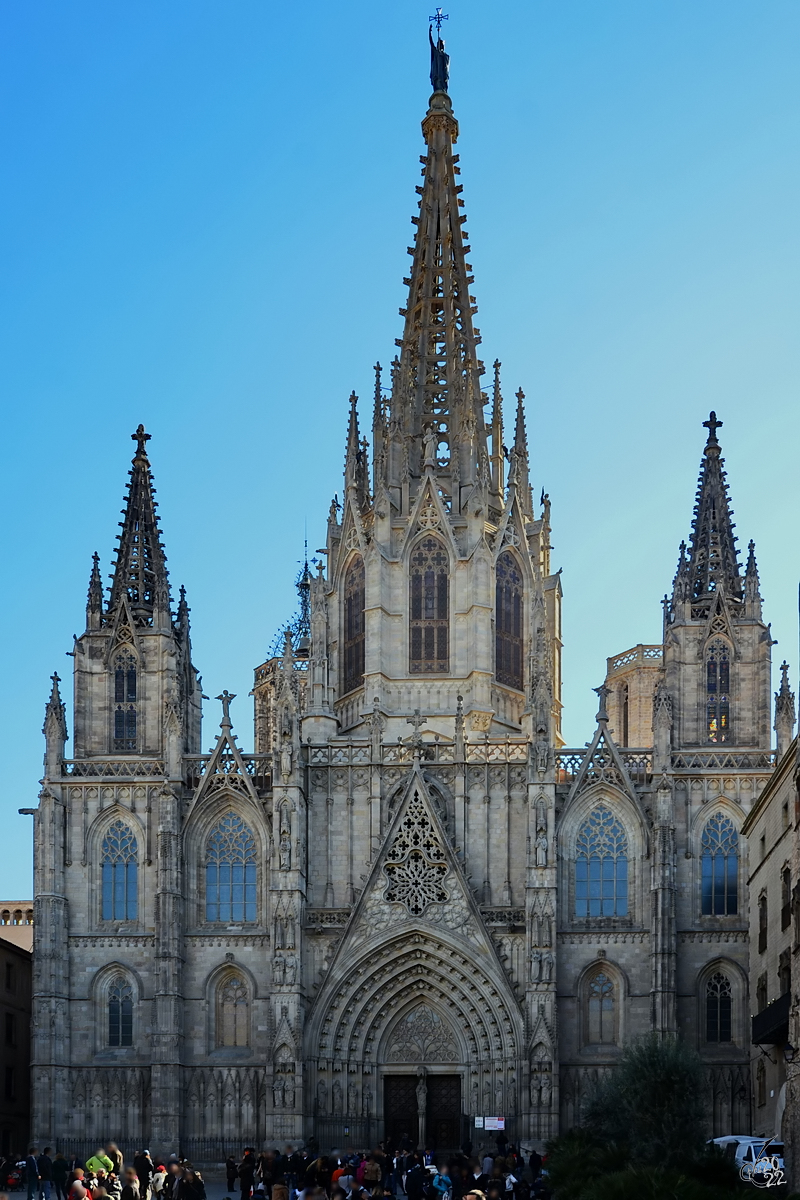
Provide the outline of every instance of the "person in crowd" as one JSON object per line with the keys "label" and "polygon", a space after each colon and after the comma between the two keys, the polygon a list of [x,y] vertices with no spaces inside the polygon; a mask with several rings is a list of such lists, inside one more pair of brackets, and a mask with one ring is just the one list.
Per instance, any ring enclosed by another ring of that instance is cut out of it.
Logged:
{"label": "person in crowd", "polygon": [[37,1149],[35,1146],[30,1146],[26,1160],[26,1183],[28,1200],[33,1200],[34,1196],[38,1196],[39,1190],[39,1175]]}
{"label": "person in crowd", "polygon": [[181,1200],[206,1200],[206,1193],[205,1184],[200,1174],[200,1172],[191,1167],[187,1167],[181,1186],[180,1194]]}
{"label": "person in crowd", "polygon": [[56,1195],[56,1200],[65,1200],[66,1194],[67,1179],[70,1169],[69,1164],[63,1153],[59,1151],[55,1155],[52,1162],[52,1179],[53,1185]]}
{"label": "person in crowd", "polygon": [[98,1149],[86,1162],[86,1171],[94,1175],[99,1171],[106,1173],[114,1169],[114,1163],[102,1149]]}
{"label": "person in crowd", "polygon": [[106,1145],[105,1152],[111,1161],[113,1170],[117,1176],[122,1177],[123,1165],[124,1160],[123,1155],[116,1143],[110,1140]]}
{"label": "person in crowd", "polygon": [[120,1200],[123,1188],[122,1180],[113,1172],[110,1172],[105,1179],[105,1190],[107,1195],[113,1200]]}
{"label": "person in crowd", "polygon": [[425,1185],[428,1180],[428,1174],[417,1155],[412,1155],[411,1160],[411,1165],[407,1173],[405,1181],[405,1190],[408,1200],[423,1200]]}
{"label": "person in crowd", "polygon": [[52,1166],[53,1167],[51,1155],[52,1151],[51,1147],[45,1147],[43,1153],[38,1157],[37,1162],[39,1178],[39,1196],[44,1198],[44,1200],[50,1200],[53,1178]]}
{"label": "person in crowd", "polygon": [[435,1194],[436,1200],[445,1200],[451,1196],[452,1190],[452,1182],[448,1165],[445,1163],[439,1166],[432,1178],[432,1187]]}
{"label": "person in crowd", "polygon": [[246,1147],[241,1161],[238,1168],[238,1173],[240,1181],[241,1196],[241,1200],[249,1200],[253,1190],[256,1165],[255,1153],[253,1147]]}
{"label": "person in crowd", "polygon": [[144,1150],[138,1152],[134,1157],[134,1169],[138,1177],[141,1200],[149,1200],[150,1189],[155,1169],[149,1150]]}
{"label": "person in crowd", "polygon": [[[124,1172],[124,1185],[122,1189],[121,1200],[140,1200],[139,1182],[134,1168],[127,1168]],[[113,1142],[109,1146],[114,1147]]]}
{"label": "person in crowd", "polygon": [[160,1197],[163,1189],[167,1174],[165,1164],[158,1164],[155,1169],[152,1180],[152,1191],[154,1196]]}
{"label": "person in crowd", "polygon": [[225,1159],[225,1165],[227,1190],[230,1194],[235,1190],[235,1186],[238,1172],[236,1161],[232,1154]]}
{"label": "person in crowd", "polygon": [[171,1155],[167,1165],[167,1171],[162,1190],[162,1195],[165,1200],[178,1200],[183,1170],[176,1156]]}

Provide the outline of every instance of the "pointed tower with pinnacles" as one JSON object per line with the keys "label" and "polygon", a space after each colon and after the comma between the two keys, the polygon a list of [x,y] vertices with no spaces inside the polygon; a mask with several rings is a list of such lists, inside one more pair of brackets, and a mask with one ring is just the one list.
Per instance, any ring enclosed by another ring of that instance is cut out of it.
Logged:
{"label": "pointed tower with pinnacles", "polygon": [[[492,1140],[502,1124],[510,1141],[536,1147],[575,1123],[596,1079],[614,1066],[625,1043],[644,1033],[676,1034],[698,1049],[706,1066],[714,1132],[747,1127],[750,1102],[747,853],[739,828],[772,774],[770,629],[763,619],[753,543],[741,571],[715,413],[709,417],[689,545],[682,545],[660,645],[639,645],[609,658],[594,728],[582,748],[565,747],[561,734],[561,576],[551,566],[549,498],[532,496],[524,394],[517,391],[512,438],[505,435],[500,364],[483,363],[445,50],[440,15],[430,39],[432,95],[421,126],[425,146],[401,335],[389,368],[375,367],[371,444],[361,433],[358,398],[349,398],[342,498],[330,504],[324,562],[300,572],[300,611],[254,679],[255,745],[242,750],[233,725],[245,702],[223,691],[216,745],[201,752],[201,682],[192,661],[187,600],[171,594],[144,428],[139,426],[109,591],[93,556],[85,631],[74,643],[73,757],[66,757],[66,712],[55,675],[45,717],[45,775],[35,815],[34,1140],[86,1152],[107,1141],[217,1163],[236,1145],[316,1144],[323,1150],[404,1142],[445,1150]],[[793,739],[795,702],[784,671],[775,715],[780,750]]]}

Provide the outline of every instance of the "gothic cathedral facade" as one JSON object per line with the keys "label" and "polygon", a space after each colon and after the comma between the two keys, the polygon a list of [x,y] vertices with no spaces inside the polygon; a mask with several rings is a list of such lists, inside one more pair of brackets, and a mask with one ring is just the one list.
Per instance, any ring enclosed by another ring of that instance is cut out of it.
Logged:
{"label": "gothic cathedral facade", "polygon": [[376,367],[371,451],[351,397],[342,503],[330,506],[324,567],[300,577],[301,616],[278,654],[254,670],[254,752],[239,747],[227,692],[214,752],[201,753],[201,683],[192,661],[187,597],[173,604],[157,517],[146,433],[139,427],[110,594],[104,592],[95,555],[84,631],[74,645],[74,743],[66,758],[66,713],[55,676],[45,718],[45,775],[35,816],[34,1139],[88,1149],[107,1138],[207,1161],[241,1145],[316,1138],[321,1146],[367,1146],[386,1136],[456,1147],[478,1118],[503,1116],[511,1139],[535,1144],[575,1123],[594,1079],[612,1069],[626,1041],[650,1030],[686,1038],[707,1063],[713,1126],[718,1134],[750,1128],[747,851],[738,829],[772,771],[769,625],[764,624],[753,545],[741,572],[715,418],[710,414],[689,545],[682,545],[671,597],[664,600],[663,641],[610,657],[593,734],[581,749],[565,747],[561,734],[561,578],[550,566],[550,500],[532,498],[523,395],[518,392],[513,432],[505,438],[499,362],[485,393],[460,192],[456,122],[447,90],[436,90],[422,125],[425,149],[402,335],[386,387]]}

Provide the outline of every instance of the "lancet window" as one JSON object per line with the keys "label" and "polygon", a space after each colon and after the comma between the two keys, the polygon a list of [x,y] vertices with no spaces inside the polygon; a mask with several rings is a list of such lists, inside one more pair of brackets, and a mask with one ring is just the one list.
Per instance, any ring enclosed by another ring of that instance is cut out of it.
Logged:
{"label": "lancet window", "polygon": [[590,1044],[612,1044],[617,1041],[616,1028],[616,989],[613,981],[607,973],[601,968],[586,981],[585,1010],[586,1041]]}
{"label": "lancet window", "polygon": [[135,656],[128,650],[117,655],[114,664],[114,750],[125,754],[137,751],[137,665]]}
{"label": "lancet window", "polygon": [[591,812],[579,831],[576,848],[575,879],[575,912],[577,918],[608,917],[624,917],[628,915],[628,871],[627,838],[621,823],[611,810],[602,805]]}
{"label": "lancet window", "polygon": [[416,547],[411,555],[410,572],[410,673],[429,674],[447,672],[449,668],[449,557],[443,544],[434,536],[426,536]]}
{"label": "lancet window", "polygon": [[217,996],[217,1046],[222,1047],[246,1047],[249,1043],[249,1001],[248,990],[240,975],[229,975],[220,984]]}
{"label": "lancet window", "polygon": [[108,1045],[114,1047],[133,1046],[133,993],[131,985],[122,975],[113,980],[108,989],[107,1011],[108,1015]]}
{"label": "lancet window", "polygon": [[344,597],[343,681],[342,695],[362,685],[365,666],[365,569],[362,557],[358,554],[350,563],[345,574]]}
{"label": "lancet window", "polygon": [[496,568],[496,613],[495,617],[496,661],[496,677],[498,682],[517,689],[523,690],[523,611],[524,605],[522,576],[518,562],[509,551],[499,557]]}
{"label": "lancet window", "polygon": [[708,981],[706,987],[706,1041],[710,1043],[730,1043],[732,1039],[732,990],[730,980],[720,972],[715,972]]}
{"label": "lancet window", "polygon": [[735,915],[738,911],[738,833],[732,821],[724,813],[718,812],[712,815],[706,823],[702,836],[701,851],[702,915]]}
{"label": "lancet window", "polygon": [[215,923],[229,923],[255,922],[257,918],[257,885],[256,844],[252,832],[234,812],[229,812],[212,832],[207,843],[206,864],[206,920]]}
{"label": "lancet window", "polygon": [[707,694],[706,713],[706,726],[707,740],[712,743],[730,742],[730,651],[727,643],[720,639],[715,639],[709,646],[706,657],[706,690]]}
{"label": "lancet window", "polygon": [[102,888],[101,909],[103,920],[131,921],[137,919],[138,911],[138,844],[132,829],[121,820],[116,820],[110,825],[103,839],[101,853]]}

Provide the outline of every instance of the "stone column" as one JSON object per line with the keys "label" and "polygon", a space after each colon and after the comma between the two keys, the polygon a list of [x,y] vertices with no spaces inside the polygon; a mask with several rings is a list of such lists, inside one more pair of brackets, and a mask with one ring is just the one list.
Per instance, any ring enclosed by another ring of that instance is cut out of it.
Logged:
{"label": "stone column", "polygon": [[157,1158],[178,1150],[183,1098],[181,1058],[183,1034],[183,1008],[182,985],[183,944],[182,861],[180,799],[176,791],[165,783],[158,796],[159,814],[157,840],[157,888],[155,900],[155,982],[151,1080],[152,1143]]}

